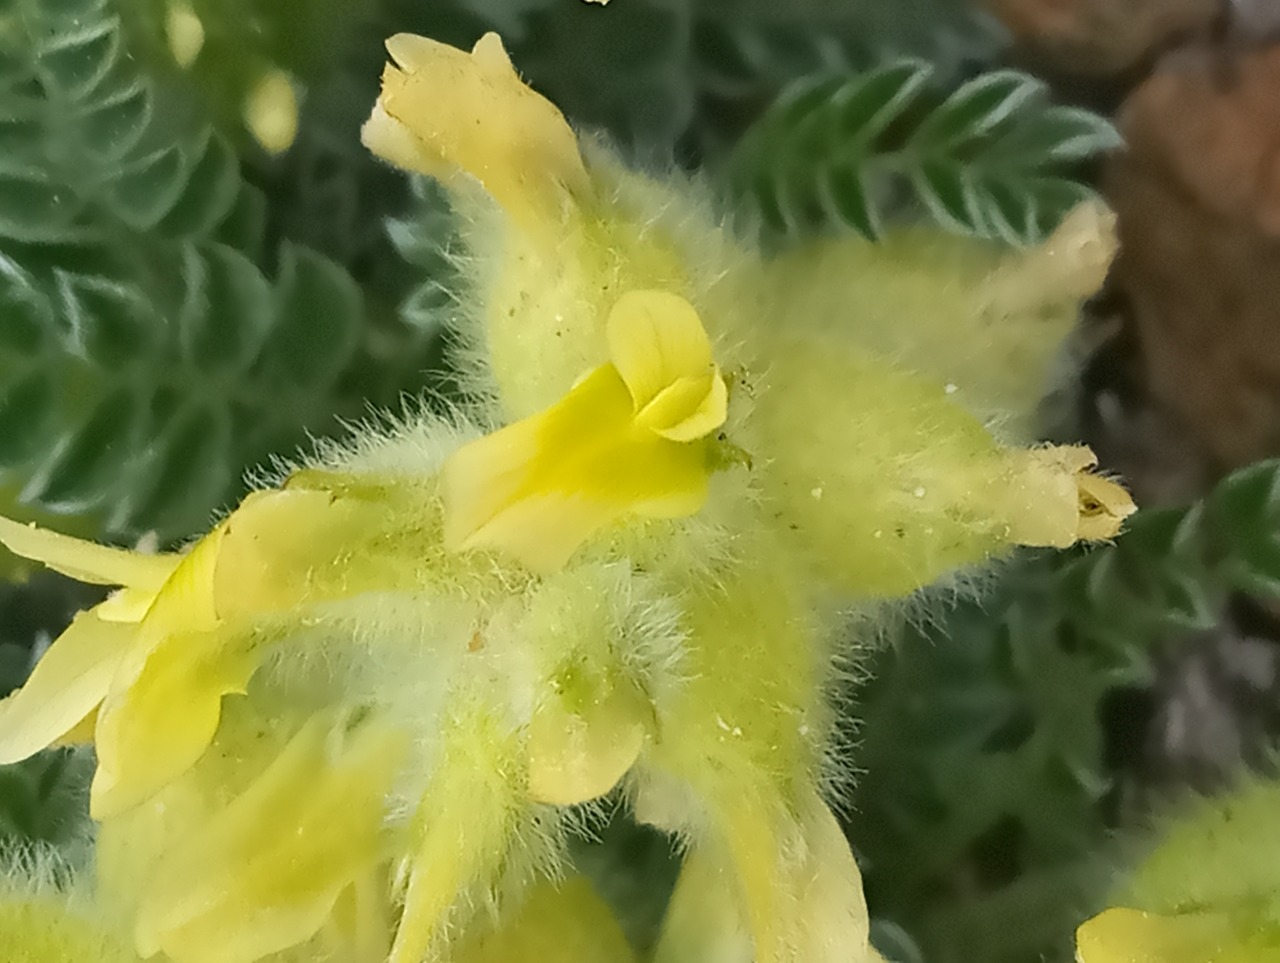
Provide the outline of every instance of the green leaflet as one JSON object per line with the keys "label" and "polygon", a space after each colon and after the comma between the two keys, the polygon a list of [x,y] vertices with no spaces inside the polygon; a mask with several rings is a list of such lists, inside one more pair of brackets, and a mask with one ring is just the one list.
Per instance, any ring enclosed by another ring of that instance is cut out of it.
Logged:
{"label": "green leaflet", "polygon": [[936,84],[936,67],[921,60],[899,59],[852,76],[826,74],[791,86],[745,135],[731,157],[726,175],[731,194],[756,211],[768,232],[791,236],[831,227],[853,230],[873,239],[879,236],[885,219],[912,205],[948,230],[1020,244],[1034,244],[1052,231],[1064,214],[1093,192],[1070,177],[1074,164],[1120,144],[1118,136],[1107,120],[1082,110],[1048,104],[1045,84],[1011,69],[982,73],[943,97]]}

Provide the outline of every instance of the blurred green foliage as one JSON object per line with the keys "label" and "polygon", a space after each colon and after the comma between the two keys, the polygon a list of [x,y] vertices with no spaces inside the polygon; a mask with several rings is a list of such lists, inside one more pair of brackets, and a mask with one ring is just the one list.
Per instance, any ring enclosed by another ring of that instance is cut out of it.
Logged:
{"label": "blurred green foliage", "polygon": [[18,764],[0,767],[0,846],[36,843],[56,847],[72,862],[78,861],[79,849],[86,842],[88,791],[93,771],[93,755],[85,750],[64,748],[49,751]]}
{"label": "blurred green foliage", "polygon": [[[335,415],[359,416],[368,402],[385,404],[425,383],[416,369],[400,384],[387,384],[380,356],[427,361],[432,334],[402,323],[370,323],[362,290],[344,267],[292,240],[270,237],[264,193],[246,181],[234,147],[201,112],[201,100],[176,69],[146,71],[121,17],[107,0],[21,0],[4,15],[0,39],[0,294],[0,482],[23,503],[94,519],[99,534],[128,539],[153,530],[167,543],[205,526],[211,512],[237,494],[245,468],[300,444],[306,431],[331,432]],[[377,343],[389,328],[397,341],[393,349]]]}

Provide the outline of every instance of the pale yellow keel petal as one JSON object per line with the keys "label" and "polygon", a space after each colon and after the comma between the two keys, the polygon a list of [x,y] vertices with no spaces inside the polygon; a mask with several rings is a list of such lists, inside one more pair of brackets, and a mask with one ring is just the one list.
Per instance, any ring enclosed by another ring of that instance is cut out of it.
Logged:
{"label": "pale yellow keel petal", "polygon": [[127,586],[144,590],[158,591],[183,557],[175,554],[154,555],[112,548],[22,523],[0,516],[0,542],[17,555],[43,564],[49,568],[79,581],[95,584]]}
{"label": "pale yellow keel petal", "polygon": [[835,817],[822,801],[815,796],[809,802],[803,815],[806,853],[804,868],[797,873],[801,889],[800,904],[803,908],[805,922],[801,935],[801,951],[797,958],[808,963],[848,963],[852,961],[877,959],[870,947],[870,924],[860,872],[848,842]]}
{"label": "pale yellow keel petal", "polygon": [[[249,963],[307,940],[323,926],[345,889],[364,880],[380,857],[385,798],[406,746],[402,735],[375,722],[344,738],[323,718],[310,721],[257,781],[216,816],[183,847],[173,851],[160,866],[139,911],[136,934],[139,951],[148,956],[161,951],[176,963]],[[333,747],[342,737],[348,741],[340,750]]]}
{"label": "pale yellow keel petal", "polygon": [[[1042,244],[1006,257],[1004,263],[986,278],[981,289],[992,307],[1015,325],[1023,319],[1042,325],[1046,307],[1056,304],[1082,301],[1102,288],[1118,247],[1116,215],[1099,199],[1078,204]],[[1060,342],[1044,330],[1042,337],[1056,345]]]}
{"label": "pale yellow keel petal", "polygon": [[753,943],[741,908],[739,895],[723,855],[707,845],[700,845],[686,855],[662,924],[661,934],[653,957],[654,963],[744,963],[753,959]]}
{"label": "pale yellow keel petal", "polygon": [[1001,491],[1002,504],[994,507],[997,516],[1008,519],[1010,526],[1008,540],[1014,544],[1062,548],[1069,547],[1079,541],[1106,540],[1119,534],[1125,519],[1137,510],[1131,498],[1121,485],[1092,472],[1097,460],[1091,450],[1081,445],[1012,452],[1008,456],[1015,468]]}
{"label": "pale yellow keel petal", "polygon": [[107,693],[113,677],[129,649],[136,632],[136,626],[105,621],[92,612],[79,614],[43,656],[24,685],[0,703],[0,764],[9,764],[26,758],[64,737],[91,715]]}
{"label": "pale yellow keel petal", "polygon": [[613,504],[571,495],[550,494],[527,497],[515,502],[458,545],[464,549],[490,549],[516,561],[537,574],[549,574],[562,568],[590,535],[605,528],[622,514]]}
{"label": "pale yellow keel petal", "polygon": [[105,621],[113,622],[140,623],[154,603],[157,594],[155,590],[125,587],[116,591],[105,600],[94,607],[94,612]]}
{"label": "pale yellow keel petal", "polygon": [[181,560],[164,583],[141,623],[144,640],[143,653],[173,632],[202,632],[216,627],[220,621],[215,599],[215,575],[227,524],[223,522],[198,542]]}
{"label": "pale yellow keel petal", "polygon": [[1136,512],[1136,506],[1128,492],[1118,483],[1099,475],[1086,472],[1077,476],[1077,493],[1080,510],[1077,532],[1081,541],[1096,541],[1114,538],[1120,533],[1124,519]]}
{"label": "pale yellow keel petal", "polygon": [[700,840],[682,868],[681,877],[668,909],[656,957],[658,963],[803,963],[794,953],[800,942],[795,928],[798,893],[789,891],[784,873],[784,851],[772,817],[751,801],[747,791],[732,807],[732,821],[723,831]]}
{"label": "pale yellow keel petal", "polygon": [[620,687],[606,694],[579,713],[571,712],[556,698],[549,698],[536,708],[531,720],[527,750],[529,758],[529,794],[537,801],[566,806],[575,805],[601,797],[614,788],[638,758],[648,733],[646,720],[652,718],[653,711],[637,690]]}
{"label": "pale yellow keel petal", "polygon": [[403,170],[442,178],[449,176],[450,168],[440,162],[440,158],[415,136],[405,124],[390,115],[379,102],[361,129],[362,143],[382,159]]}
{"label": "pale yellow keel petal", "polygon": [[749,959],[757,963],[869,963],[878,959],[869,942],[869,919],[858,869],[848,843],[832,813],[815,793],[809,792],[793,809],[767,787],[742,785],[728,798],[710,800],[719,830],[708,835],[688,859],[664,924],[656,963],[738,963]]}
{"label": "pale yellow keel petal", "polygon": [[788,963],[789,949],[795,942],[796,893],[789,892],[782,864],[785,853],[792,849],[782,835],[788,827],[779,824],[779,812],[747,789],[740,798],[718,801],[722,823],[721,828],[727,848],[732,875],[725,881],[736,887],[742,902],[747,928],[752,937],[755,963]]}
{"label": "pale yellow keel petal", "polygon": [[71,729],[50,744],[50,748],[58,748],[68,746],[79,746],[92,744],[94,740],[98,715],[98,707],[92,711]]}
{"label": "pale yellow keel petal", "polygon": [[328,942],[333,948],[330,953],[337,958],[355,963],[385,963],[391,944],[391,936],[394,931],[392,908],[390,904],[390,886],[385,867],[378,866],[365,871],[339,897],[329,921]]}

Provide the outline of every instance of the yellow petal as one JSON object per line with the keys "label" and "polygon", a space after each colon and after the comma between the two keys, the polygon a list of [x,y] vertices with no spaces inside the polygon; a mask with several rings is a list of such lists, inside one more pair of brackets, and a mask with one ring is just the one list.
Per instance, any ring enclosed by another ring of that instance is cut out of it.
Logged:
{"label": "yellow petal", "polygon": [[92,713],[107,693],[113,676],[127,653],[136,631],[136,626],[104,621],[93,612],[81,613],[40,659],[29,679],[19,690],[0,702],[0,764],[9,764],[28,757],[65,736]]}
{"label": "yellow petal", "polygon": [[146,615],[155,601],[157,593],[153,590],[126,587],[116,591],[93,609],[94,613],[105,621],[113,622],[134,623],[140,622]]}
{"label": "yellow petal", "polygon": [[98,708],[96,707],[70,730],[50,744],[51,748],[89,745],[93,743],[95,735],[98,715]]}
{"label": "yellow petal", "polygon": [[549,222],[559,224],[573,193],[585,193],[589,182],[573,133],[560,111],[520,81],[495,33],[483,36],[471,53],[410,34],[395,35],[386,44],[394,63],[384,71],[382,93],[373,115],[362,131],[362,141],[374,153],[411,170],[444,179],[460,171],[475,177],[506,211],[528,230]]}
{"label": "yellow petal", "polygon": [[136,656],[105,702],[97,730],[99,764],[91,795],[92,812],[101,819],[138,804],[191,766],[207,748],[220,722],[223,696],[244,691],[263,654],[252,627],[254,617],[293,610],[318,597],[329,598],[387,585],[381,569],[352,562],[351,549],[380,516],[382,504],[311,488],[259,491],[248,496],[237,510],[196,546],[162,589],[143,620]]}
{"label": "yellow petal", "polygon": [[1077,475],[1079,507],[1078,535],[1081,540],[1088,541],[1105,540],[1119,535],[1124,519],[1137,510],[1128,492],[1116,482],[1098,475],[1085,472]]}
{"label": "yellow petal", "polygon": [[97,819],[124,810],[145,799],[197,760],[216,731],[222,695],[242,689],[255,665],[243,635],[214,632],[220,626],[214,599],[214,575],[226,528],[224,523],[195,545],[162,588],[142,622],[138,624],[133,645],[114,676],[101,709],[96,734],[98,765],[91,791],[91,810]]}
{"label": "yellow petal", "polygon": [[692,849],[685,857],[662,923],[661,934],[653,957],[654,963],[740,963],[754,959],[752,939],[747,929],[730,867],[724,855],[712,846],[701,844]]}
{"label": "yellow petal", "polygon": [[247,963],[305,941],[321,928],[342,892],[365,875],[381,856],[380,840],[386,794],[406,746],[402,736],[375,723],[364,726],[338,754],[330,747],[336,737],[324,719],[310,721],[259,779],[197,833],[186,846],[172,852],[160,866],[138,913],[137,943],[144,956],[162,951],[176,963]]}
{"label": "yellow petal", "polygon": [[579,713],[568,712],[559,699],[549,699],[535,710],[529,731],[529,793],[534,800],[557,805],[575,805],[603,796],[615,787],[639,756],[647,734],[646,718],[653,714],[635,690],[614,690]]}
{"label": "yellow petal", "polygon": [[243,692],[258,662],[251,635],[213,631],[197,634],[168,634],[148,655],[143,668],[128,687],[112,695],[103,703],[95,735],[99,763],[91,788],[91,812],[95,819],[104,819],[138,805],[192,766],[208,747],[218,727],[224,695]]}
{"label": "yellow petal", "polygon": [[[860,874],[848,844],[833,815],[813,792],[805,796],[796,814],[767,786],[741,785],[731,798],[708,800],[721,830],[698,844],[701,851],[687,862],[670,907],[656,958],[657,963],[721,963],[750,957],[757,963],[865,963],[876,958],[869,946],[869,923]],[[742,946],[748,941],[753,949],[744,956]],[[730,891],[731,901],[718,890]]]}
{"label": "yellow petal", "polygon": [[660,393],[682,378],[702,378],[716,371],[711,343],[696,311],[688,301],[676,294],[657,290],[629,291],[619,298],[610,313],[606,328],[610,357],[626,384],[638,413],[648,406]]}
{"label": "yellow petal", "polygon": [[161,587],[141,623],[142,633],[150,644],[176,631],[199,632],[214,628],[220,623],[215,601],[215,577],[227,523],[223,522],[196,543],[188,553],[181,558]]}
{"label": "yellow petal", "polygon": [[1280,944],[1274,935],[1241,939],[1240,928],[1224,913],[1192,913],[1174,916],[1164,916],[1127,908],[1112,908],[1081,925],[1076,933],[1077,959],[1082,963],[1277,963],[1280,959]]}
{"label": "yellow petal", "polygon": [[0,517],[0,542],[16,554],[41,563],[53,570],[82,582],[95,584],[128,586],[144,590],[158,590],[182,559],[180,555],[152,555],[107,547]]}
{"label": "yellow petal", "polygon": [[805,814],[805,869],[797,874],[801,881],[800,903],[805,919],[801,940],[802,950],[797,957],[809,963],[845,963],[862,958],[871,960],[869,944],[869,919],[860,872],[846,838],[833,814],[819,799],[813,797]]}
{"label": "yellow petal", "polygon": [[777,815],[748,793],[742,799],[723,802],[729,822],[723,827],[732,873],[741,894],[747,927],[752,936],[755,963],[781,963],[785,959],[789,933],[794,923],[796,894],[787,892],[786,880],[783,874],[784,834],[788,827],[777,825]]}
{"label": "yellow petal", "polygon": [[452,958],[458,963],[630,963],[636,958],[609,907],[583,877],[573,877],[561,883],[545,881],[534,887],[516,917],[493,931],[482,932],[468,938]]}
{"label": "yellow petal", "polygon": [[538,573],[558,569],[586,539],[610,524],[629,516],[678,517],[696,512],[705,503],[708,476],[706,447],[673,442],[633,424],[631,398],[617,372],[609,365],[596,370],[552,408],[464,446],[448,459],[442,470],[446,545],[452,549],[487,548],[499,549]]}
{"label": "yellow petal", "polygon": [[1103,284],[1118,247],[1117,218],[1100,199],[1078,204],[1063,220],[1055,232],[1040,245],[1008,257],[1003,265],[987,277],[979,289],[999,312],[1016,325],[1018,314],[1041,325],[1046,307],[1063,302],[1077,302],[1094,294]]}
{"label": "yellow petal", "polygon": [[391,116],[379,101],[362,128],[361,134],[364,145],[384,160],[404,170],[425,174],[443,179],[449,176],[451,168],[442,162],[439,155],[427,148],[423,142],[415,136],[407,126]]}
{"label": "yellow petal", "polygon": [[670,440],[680,442],[692,441],[710,434],[723,424],[727,415],[727,386],[717,369],[699,377],[682,377],[662,391],[636,415],[636,423]]}

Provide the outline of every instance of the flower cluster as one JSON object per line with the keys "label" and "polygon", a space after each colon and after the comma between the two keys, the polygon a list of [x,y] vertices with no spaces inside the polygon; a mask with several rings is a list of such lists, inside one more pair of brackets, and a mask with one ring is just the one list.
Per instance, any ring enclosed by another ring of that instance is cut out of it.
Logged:
{"label": "flower cluster", "polygon": [[[457,329],[466,400],[451,413],[370,424],[255,493],[186,550],[158,556],[107,548],[5,521],[0,538],[12,551],[79,579],[119,588],[57,638],[25,686],[0,706],[0,763],[60,742],[93,742],[97,901],[127,923],[138,955],[188,963],[312,960],[628,960],[630,951],[598,899],[566,864],[566,839],[608,801],[681,840],[687,853],[656,955],[659,961],[814,963],[874,960],[857,866],[828,804],[843,771],[832,703],[849,604],[899,597],[1021,545],[1061,546],[1114,536],[1133,505],[1120,487],[1094,473],[1088,449],[1009,446],[989,418],[1008,370],[987,381],[972,358],[982,343],[1009,347],[1023,379],[1043,383],[1054,349],[1043,319],[1069,314],[1097,280],[1100,219],[1074,220],[1044,255],[985,255],[988,269],[958,287],[950,273],[974,258],[865,256],[865,278],[816,280],[830,300],[795,293],[793,266],[763,260],[721,224],[696,188],[631,172],[600,146],[577,138],[557,109],[521,83],[495,35],[468,53],[417,37],[397,36],[364,142],[379,156],[448,186],[468,242]],[[918,289],[890,348],[895,298],[855,300],[895,276]],[[944,351],[910,313],[956,319]]]}

